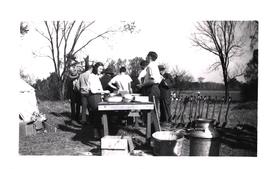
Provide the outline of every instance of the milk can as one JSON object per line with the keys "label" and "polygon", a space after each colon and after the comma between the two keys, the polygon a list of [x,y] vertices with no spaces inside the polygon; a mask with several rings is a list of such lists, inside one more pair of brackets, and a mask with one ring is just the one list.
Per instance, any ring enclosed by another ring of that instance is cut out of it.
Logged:
{"label": "milk can", "polygon": [[195,125],[194,129],[192,129],[189,136],[190,136],[190,156],[218,156],[219,154],[220,145],[219,134],[215,129],[213,125],[214,120],[212,119],[205,119],[201,118],[196,120],[195,121]]}

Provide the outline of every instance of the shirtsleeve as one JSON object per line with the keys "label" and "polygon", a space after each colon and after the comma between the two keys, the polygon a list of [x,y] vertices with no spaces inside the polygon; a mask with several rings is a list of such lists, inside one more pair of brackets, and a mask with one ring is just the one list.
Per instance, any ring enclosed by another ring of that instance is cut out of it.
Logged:
{"label": "shirtsleeve", "polygon": [[145,77],[146,73],[146,69],[143,69],[140,73],[138,77],[138,80],[141,81],[141,79]]}
{"label": "shirtsleeve", "polygon": [[151,66],[147,67],[146,71],[148,72],[150,80],[152,77],[153,79],[153,72],[151,67],[149,67]]}
{"label": "shirtsleeve", "polygon": [[116,80],[118,75],[114,76],[109,82],[110,83],[113,83],[111,84],[116,83]]}
{"label": "shirtsleeve", "polygon": [[130,76],[128,74],[127,77],[128,82],[132,82],[132,80]]}

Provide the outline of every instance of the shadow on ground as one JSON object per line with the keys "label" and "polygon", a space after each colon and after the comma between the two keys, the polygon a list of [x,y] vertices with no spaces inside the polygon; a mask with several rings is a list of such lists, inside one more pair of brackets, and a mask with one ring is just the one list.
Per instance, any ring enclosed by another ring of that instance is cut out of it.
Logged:
{"label": "shadow on ground", "polygon": [[[50,112],[48,115],[54,116],[57,120],[55,124],[59,130],[66,132],[74,133],[75,134],[72,138],[73,141],[79,141],[83,144],[91,147],[91,151],[93,151],[93,154],[98,154],[100,151],[100,139],[98,140],[94,139],[93,134],[93,127],[91,124],[83,125],[77,122],[70,122],[70,112],[65,111],[60,113],[54,112]],[[233,149],[239,149],[252,151],[257,153],[257,130],[255,127],[245,124],[241,124],[243,125],[238,125],[232,128],[217,128],[221,135],[221,143]],[[135,149],[148,150],[152,148],[145,144],[145,127],[135,127],[129,124],[130,125],[119,124],[118,120],[115,124],[109,120],[110,132],[109,130],[110,135],[120,135],[131,136]],[[164,127],[165,130],[171,130],[170,126],[166,128]],[[103,130],[101,130],[100,133],[102,137]]]}
{"label": "shadow on ground", "polygon": [[69,112],[65,111],[60,113],[54,112],[53,112],[48,113],[54,116],[62,118],[66,118],[66,117],[70,118],[71,112]]}
{"label": "shadow on ground", "polygon": [[254,127],[249,125],[243,124],[245,125],[237,125],[236,127],[232,128],[219,128],[218,130],[221,134],[221,143],[222,143],[232,148],[243,149],[255,151],[257,151],[257,129]]}

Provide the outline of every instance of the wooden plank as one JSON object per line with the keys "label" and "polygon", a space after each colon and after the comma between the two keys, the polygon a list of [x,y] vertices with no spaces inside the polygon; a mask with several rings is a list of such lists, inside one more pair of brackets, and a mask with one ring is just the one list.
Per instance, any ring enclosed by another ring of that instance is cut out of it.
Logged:
{"label": "wooden plank", "polygon": [[102,116],[102,121],[103,125],[104,135],[105,136],[109,134],[108,123],[107,115],[105,112]]}
{"label": "wooden plank", "polygon": [[151,118],[152,112],[151,111],[147,113],[147,122],[146,126],[147,124],[146,131],[146,140],[147,144],[150,144],[151,134]]}

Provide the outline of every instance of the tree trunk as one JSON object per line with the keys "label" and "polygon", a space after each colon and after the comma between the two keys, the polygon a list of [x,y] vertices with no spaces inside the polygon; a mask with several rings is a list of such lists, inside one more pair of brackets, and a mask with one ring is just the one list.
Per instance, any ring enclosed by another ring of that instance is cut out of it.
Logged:
{"label": "tree trunk", "polygon": [[66,79],[65,77],[63,81],[61,81],[60,89],[59,87],[59,93],[60,99],[62,102],[65,98],[65,95],[66,91],[65,93],[66,89]]}
{"label": "tree trunk", "polygon": [[228,81],[224,82],[225,88],[225,98],[224,98],[227,103],[229,97],[229,93],[228,82],[226,82]]}
{"label": "tree trunk", "polygon": [[226,71],[223,71],[224,81],[225,90],[224,93],[225,91],[224,99],[227,103],[229,96],[229,88],[227,75]]}
{"label": "tree trunk", "polygon": [[221,64],[223,75],[223,79],[225,88],[224,93],[224,101],[225,101],[227,102],[229,94],[228,78],[228,71],[226,65],[222,59],[219,60],[221,60]]}

